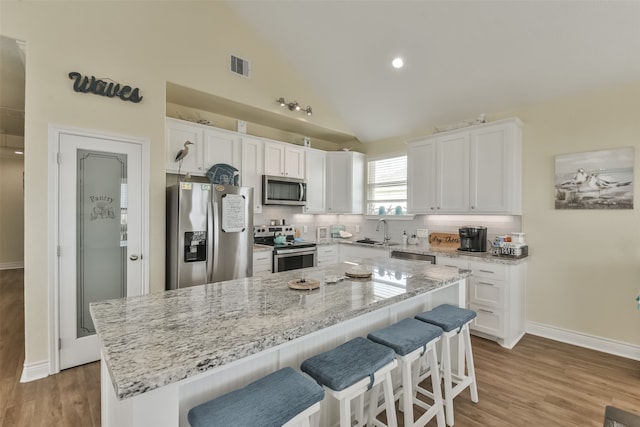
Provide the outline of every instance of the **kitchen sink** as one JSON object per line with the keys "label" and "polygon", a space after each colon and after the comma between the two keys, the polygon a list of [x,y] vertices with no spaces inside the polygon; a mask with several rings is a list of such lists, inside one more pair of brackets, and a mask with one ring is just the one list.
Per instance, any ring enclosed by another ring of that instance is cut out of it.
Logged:
{"label": "kitchen sink", "polygon": [[360,239],[362,240],[357,240],[356,243],[360,243],[378,246],[396,246],[400,244],[396,242],[389,242],[385,243],[381,241],[377,241],[369,239]]}

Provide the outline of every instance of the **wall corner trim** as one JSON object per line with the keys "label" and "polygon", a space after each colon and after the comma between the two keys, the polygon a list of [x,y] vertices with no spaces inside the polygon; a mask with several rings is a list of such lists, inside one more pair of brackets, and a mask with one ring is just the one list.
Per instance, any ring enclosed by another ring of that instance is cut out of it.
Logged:
{"label": "wall corner trim", "polygon": [[530,334],[598,351],[640,361],[640,346],[597,336],[591,335],[534,322],[528,321],[526,324],[526,332]]}
{"label": "wall corner trim", "polygon": [[27,364],[26,362],[23,366],[23,371],[20,379],[20,383],[24,383],[44,378],[49,376],[49,360],[43,360],[41,361]]}

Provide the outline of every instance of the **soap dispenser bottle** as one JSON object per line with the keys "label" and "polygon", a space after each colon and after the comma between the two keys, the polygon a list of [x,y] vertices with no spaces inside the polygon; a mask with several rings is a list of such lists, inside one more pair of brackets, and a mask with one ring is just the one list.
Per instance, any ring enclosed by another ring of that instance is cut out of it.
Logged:
{"label": "soap dispenser bottle", "polygon": [[408,237],[406,233],[406,229],[403,233],[402,239],[402,243],[405,247],[407,245],[408,241]]}

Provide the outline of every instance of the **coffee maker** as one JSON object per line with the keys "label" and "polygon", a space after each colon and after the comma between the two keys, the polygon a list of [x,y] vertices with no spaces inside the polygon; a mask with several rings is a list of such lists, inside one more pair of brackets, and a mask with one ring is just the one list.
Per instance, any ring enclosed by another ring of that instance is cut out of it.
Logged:
{"label": "coffee maker", "polygon": [[459,228],[460,246],[459,251],[481,252],[486,252],[487,240],[487,231],[486,227],[480,226],[467,226]]}

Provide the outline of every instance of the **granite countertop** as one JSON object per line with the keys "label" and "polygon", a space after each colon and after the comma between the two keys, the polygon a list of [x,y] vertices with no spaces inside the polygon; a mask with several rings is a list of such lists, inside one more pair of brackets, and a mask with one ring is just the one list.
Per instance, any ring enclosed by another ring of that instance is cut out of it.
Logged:
{"label": "granite countertop", "polygon": [[377,249],[388,252],[393,251],[431,255],[439,257],[459,258],[469,260],[511,265],[516,265],[526,261],[528,257],[517,258],[502,256],[496,256],[491,254],[491,252],[467,252],[459,251],[455,248],[440,248],[431,246],[427,244],[409,245],[398,244],[394,245],[373,245],[365,243],[359,243],[352,239],[336,239],[338,238],[316,243],[319,245],[336,244],[342,244],[353,245]]}
{"label": "granite countertop", "polygon": [[273,251],[273,246],[264,245],[260,244],[254,244],[253,246],[253,250],[254,252],[265,251]]}
{"label": "granite countertop", "polygon": [[[334,284],[324,284],[325,275],[342,276],[349,264],[336,264],[210,284],[134,297],[91,303],[90,309],[101,345],[103,356],[118,398],[123,400],[221,366],[303,336],[414,296],[453,284],[471,274],[469,270],[380,257],[360,261],[373,267],[373,275],[370,279],[344,280]],[[302,272],[310,279],[320,280],[320,289],[309,291],[288,289],[288,281],[300,279]]]}

